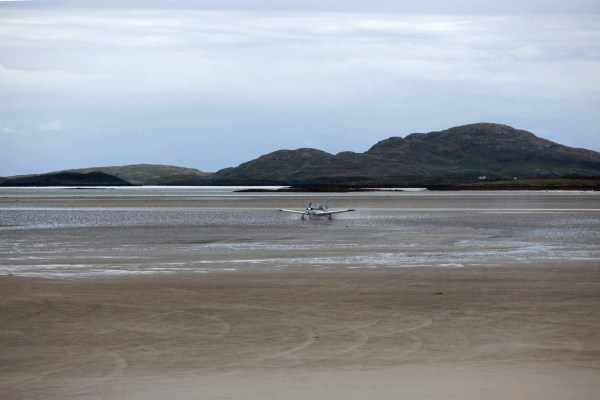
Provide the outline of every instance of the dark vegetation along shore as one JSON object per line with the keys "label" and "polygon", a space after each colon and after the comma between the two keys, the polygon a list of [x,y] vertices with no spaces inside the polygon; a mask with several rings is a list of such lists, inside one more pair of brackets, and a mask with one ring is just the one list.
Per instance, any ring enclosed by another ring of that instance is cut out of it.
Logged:
{"label": "dark vegetation along shore", "polygon": [[232,168],[228,168],[212,173],[182,167],[142,164],[117,167],[97,167],[30,176],[0,178],[0,186],[53,186],[152,185],[288,185],[294,188],[286,190],[320,191],[342,191],[397,187],[423,187],[432,190],[462,190],[578,189],[583,190],[600,190],[600,153],[590,150],[567,147],[536,136],[532,133],[500,124],[480,123],[451,128],[443,131],[426,133],[413,133],[404,138],[393,137],[380,141],[364,153],[342,152],[334,155],[317,149],[278,150]]}
{"label": "dark vegetation along shore", "polygon": [[0,186],[27,187],[30,186],[133,186],[133,184],[127,181],[112,175],[99,171],[95,171],[87,173],[67,172],[52,173],[32,176],[21,177],[10,179],[0,183]]}
{"label": "dark vegetation along shore", "polygon": [[404,182],[393,185],[354,185],[332,184],[300,184],[289,186],[279,189],[247,189],[239,190],[239,192],[362,192],[377,191],[418,189],[438,191],[451,190],[474,190],[483,191],[506,190],[600,190],[600,179],[521,179],[523,180],[504,181],[504,180],[480,182],[456,182],[452,183],[448,182],[444,183],[422,181]]}

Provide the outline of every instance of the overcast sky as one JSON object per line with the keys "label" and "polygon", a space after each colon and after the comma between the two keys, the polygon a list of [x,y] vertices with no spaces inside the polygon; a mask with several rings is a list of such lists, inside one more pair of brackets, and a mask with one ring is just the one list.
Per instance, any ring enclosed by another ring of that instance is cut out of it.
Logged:
{"label": "overcast sky", "polygon": [[338,1],[236,0],[4,1],[0,0],[0,176],[44,172],[72,168],[140,163],[177,165],[211,171],[233,166],[280,148],[314,147],[333,153],[348,150],[362,152],[383,138],[437,130],[474,122],[494,122],[510,125],[563,144],[600,151],[600,1],[506,0],[502,1],[448,0],[350,0]]}

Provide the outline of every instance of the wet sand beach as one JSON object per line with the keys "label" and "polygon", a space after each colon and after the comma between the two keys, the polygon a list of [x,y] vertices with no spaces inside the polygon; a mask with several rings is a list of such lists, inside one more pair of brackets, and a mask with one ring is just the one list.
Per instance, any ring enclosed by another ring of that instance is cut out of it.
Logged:
{"label": "wet sand beach", "polygon": [[594,194],[436,194],[331,196],[330,207],[356,207],[358,211],[332,221],[302,221],[273,210],[302,207],[316,196],[130,196],[10,196],[0,198],[2,249],[0,260],[0,387],[5,399],[303,399],[310,398],[333,399],[595,399],[600,389],[600,256],[598,248],[600,197]]}

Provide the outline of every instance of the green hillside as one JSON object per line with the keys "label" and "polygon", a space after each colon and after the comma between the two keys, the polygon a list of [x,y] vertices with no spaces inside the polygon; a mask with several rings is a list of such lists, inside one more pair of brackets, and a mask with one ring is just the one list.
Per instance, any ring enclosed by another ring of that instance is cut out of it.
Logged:
{"label": "green hillside", "polygon": [[588,150],[572,148],[540,138],[529,132],[498,124],[481,123],[457,127],[437,132],[411,134],[404,138],[394,137],[379,142],[364,153],[343,152],[335,155],[314,149],[282,150],[267,154],[234,168],[221,169],[211,177],[213,181],[221,183],[269,183],[292,184],[296,183],[383,184],[409,180],[428,181],[471,181],[483,176],[492,179],[535,178],[600,177],[600,153]]}
{"label": "green hillside", "polygon": [[[203,180],[211,174],[196,169],[165,165],[143,164],[134,164],[135,165],[98,167],[68,170],[68,172],[86,173],[94,171],[100,171],[120,178],[136,185],[148,185],[171,184],[174,182],[192,182],[199,179]],[[178,184],[186,184],[184,183],[175,183]]]}
{"label": "green hillside", "polygon": [[130,186],[130,183],[117,177],[98,171],[94,171],[88,173],[62,172],[38,175],[20,177],[6,180],[0,184],[0,186],[19,187],[44,186]]}
{"label": "green hillside", "polygon": [[[452,187],[457,184],[483,183],[489,181],[509,180],[503,186],[526,187],[525,180],[543,180],[556,187],[568,187],[574,184],[563,180],[576,179],[585,181],[581,185],[592,185],[600,179],[600,153],[589,150],[568,147],[536,136],[532,133],[500,124],[478,123],[427,133],[414,133],[404,137],[393,137],[380,141],[363,153],[343,152],[334,155],[317,149],[278,150],[232,168],[223,169],[213,174],[194,169],[174,166],[145,164],[88,168],[65,171],[60,173],[88,174],[92,172],[100,172],[135,185],[249,185],[272,184],[295,185],[435,185]],[[4,184],[29,182],[33,185],[55,185],[53,174],[4,178]],[[80,185],[78,177],[60,176],[61,183],[73,179],[73,185]],[[95,186],[106,177],[86,175]],[[538,183],[530,183],[530,187],[536,187]]]}

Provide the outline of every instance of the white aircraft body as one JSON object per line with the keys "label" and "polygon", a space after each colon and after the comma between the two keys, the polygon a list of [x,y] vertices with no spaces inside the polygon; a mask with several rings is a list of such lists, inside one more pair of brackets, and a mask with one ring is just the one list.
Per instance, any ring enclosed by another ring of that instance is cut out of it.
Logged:
{"label": "white aircraft body", "polygon": [[279,209],[278,211],[300,214],[303,221],[307,215],[310,220],[314,217],[328,217],[328,219],[332,219],[332,215],[342,213],[354,211],[356,209],[330,210],[328,208],[328,199],[324,206],[319,204],[314,204],[311,202],[305,211],[301,211],[284,209]]}

